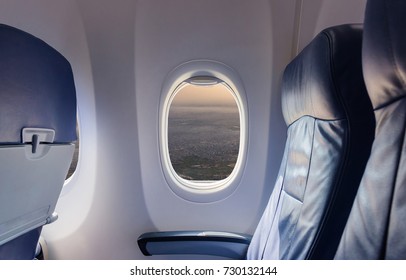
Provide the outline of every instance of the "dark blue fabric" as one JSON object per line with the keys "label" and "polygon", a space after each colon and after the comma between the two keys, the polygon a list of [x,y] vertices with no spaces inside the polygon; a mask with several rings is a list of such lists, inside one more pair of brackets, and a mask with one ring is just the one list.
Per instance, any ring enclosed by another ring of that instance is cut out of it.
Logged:
{"label": "dark blue fabric", "polygon": [[14,239],[0,246],[0,260],[31,260],[35,258],[35,253],[36,249],[39,239],[42,228],[37,228]]}
{"label": "dark blue fabric", "polygon": [[[41,40],[25,32],[6,25],[0,24],[0,145],[17,144],[22,144],[22,128],[38,128],[53,129],[55,133],[54,143],[70,143],[76,140],[76,94],[72,70],[70,64],[61,54]],[[33,259],[41,230],[41,228],[37,228],[0,246],[0,259]]]}
{"label": "dark blue fabric", "polygon": [[12,27],[0,24],[0,143],[7,144],[17,144],[22,142],[21,130],[26,127],[37,128],[46,128],[55,130],[55,143],[67,143],[76,140],[76,95],[72,72],[70,64],[61,54],[41,40],[27,33]]}

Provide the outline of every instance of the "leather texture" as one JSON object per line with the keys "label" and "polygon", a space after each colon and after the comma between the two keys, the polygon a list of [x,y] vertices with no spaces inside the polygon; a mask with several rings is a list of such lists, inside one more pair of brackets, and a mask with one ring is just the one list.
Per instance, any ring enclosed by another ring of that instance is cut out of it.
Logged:
{"label": "leather texture", "polygon": [[285,69],[282,84],[282,105],[284,117],[288,127],[288,135],[278,179],[262,218],[255,232],[247,254],[247,259],[333,259],[361,179],[370,151],[374,135],[375,125],[372,106],[367,94],[362,75],[361,57],[362,27],[358,25],[343,25],[323,30]]}
{"label": "leather texture", "polygon": [[363,39],[363,65],[365,82],[375,110],[376,124],[376,134],[370,158],[357,195],[346,227],[336,255],[336,259],[406,259],[406,172],[406,149],[405,144],[406,122],[406,18],[406,2],[402,0],[368,0],[365,16],[365,31]]}
{"label": "leather texture", "polygon": [[52,129],[56,131],[54,143],[68,143],[76,140],[76,98],[73,76],[70,64],[61,54],[41,40],[25,32],[9,26],[0,24],[0,129],[0,144],[22,144],[22,129],[27,127]]}

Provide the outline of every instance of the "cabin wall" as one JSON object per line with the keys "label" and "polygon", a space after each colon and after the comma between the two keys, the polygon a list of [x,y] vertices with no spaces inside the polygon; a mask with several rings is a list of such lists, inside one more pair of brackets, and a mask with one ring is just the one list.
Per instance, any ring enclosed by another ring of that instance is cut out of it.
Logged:
{"label": "cabin wall", "polygon": [[[99,0],[31,0],[0,0],[0,22],[25,30],[42,39],[62,53],[72,64],[77,91],[80,132],[80,156],[77,171],[65,185],[57,206],[59,220],[43,229],[51,259],[144,259],[136,243],[137,237],[145,231],[192,229],[226,230],[247,233],[253,233],[271,192],[278,171],[286,134],[286,129],[281,112],[279,87],[283,69],[296,52],[304,47],[321,29],[334,24],[362,21],[365,1],[277,0],[206,0],[202,1],[180,0],[121,0],[117,1]],[[195,59],[213,60],[226,64],[238,74],[244,86],[248,106],[249,136],[246,161],[241,180],[232,194],[212,203],[199,203],[186,200],[173,193],[169,187],[162,171],[159,152],[158,112],[162,94],[161,90],[167,76],[178,65]]]}
{"label": "cabin wall", "polygon": [[[138,1],[136,8],[135,56],[137,111],[140,139],[140,147],[142,188],[151,222],[150,230],[214,229],[241,232],[251,232],[256,221],[264,192],[272,186],[268,175],[267,156],[269,152],[269,139],[271,127],[275,122],[282,122],[281,116],[271,122],[269,109],[272,101],[272,38],[271,8],[268,1],[248,1],[240,0],[218,1],[214,0],[202,1],[174,0],[168,6],[167,1]],[[238,73],[245,89],[248,108],[248,124],[249,130],[248,153],[243,176],[235,192],[210,203],[197,203],[184,199],[173,193],[161,171],[157,129],[159,121],[157,104],[161,102],[161,90],[167,76],[174,68],[185,62],[199,59],[216,61],[225,64]],[[277,169],[278,159],[271,170]]]}
{"label": "cabin wall", "polygon": [[363,22],[365,6],[367,0],[299,0],[298,2],[300,13],[300,25],[298,29],[297,51],[301,50],[310,42],[312,38],[325,28],[336,25],[352,23],[358,24]]}

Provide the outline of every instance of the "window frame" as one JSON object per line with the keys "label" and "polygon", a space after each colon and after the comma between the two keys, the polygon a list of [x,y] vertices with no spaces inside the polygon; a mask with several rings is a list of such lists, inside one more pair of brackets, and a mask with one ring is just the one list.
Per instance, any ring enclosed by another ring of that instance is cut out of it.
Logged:
{"label": "window frame", "polygon": [[[77,139],[74,141],[75,149],[72,159],[71,163],[68,170],[68,174],[66,176],[64,185],[71,181],[72,178],[75,174],[78,168],[80,155],[80,134],[79,117],[77,113],[76,122],[76,131]],[[69,175],[70,169],[73,167],[75,167],[74,168],[73,172],[70,174]],[[77,158],[76,163],[75,160],[75,154],[77,151]],[[75,163],[73,166],[74,161]]]}
{"label": "window frame", "polygon": [[[161,165],[166,181],[173,192],[185,200],[196,202],[214,202],[225,198],[233,193],[238,186],[241,179],[245,164],[248,144],[248,113],[245,92],[242,82],[236,72],[225,64],[214,61],[201,60],[187,62],[174,69],[168,76],[162,88],[159,123],[159,140]],[[197,77],[210,77],[220,80],[233,96],[239,111],[240,123],[240,132],[239,151],[236,163],[234,169],[228,177],[224,179],[216,181],[198,181],[188,180],[180,177],[173,168],[170,157],[168,143],[168,118],[171,104],[177,93],[180,89],[189,84],[190,80]]]}

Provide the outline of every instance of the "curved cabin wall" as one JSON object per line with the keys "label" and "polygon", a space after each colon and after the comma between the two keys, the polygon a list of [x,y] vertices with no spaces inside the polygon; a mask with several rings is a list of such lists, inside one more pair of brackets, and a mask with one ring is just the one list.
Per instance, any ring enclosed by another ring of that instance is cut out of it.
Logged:
{"label": "curved cabin wall", "polygon": [[368,0],[313,0],[309,1],[305,0],[299,0],[298,4],[300,12],[300,25],[298,29],[298,41],[297,50],[300,51],[309,43],[312,38],[325,28],[336,25],[351,23],[362,23],[364,18],[364,13],[366,2]]}
{"label": "curved cabin wall", "polygon": [[[141,233],[153,230],[200,229],[224,230],[253,233],[273,186],[282,154],[286,130],[280,109],[279,82],[284,68],[295,52],[309,42],[316,33],[328,25],[362,21],[365,1],[344,0],[334,1],[260,0],[256,1],[236,0],[137,0],[110,1],[106,0],[31,0],[0,0],[0,22],[25,30],[42,39],[62,53],[72,64],[77,89],[81,147],[77,171],[65,185],[57,206],[60,220],[43,228],[43,234],[49,246],[50,259],[134,259],[143,258],[135,241]],[[208,203],[191,202],[180,197],[170,190],[162,171],[159,153],[159,106],[165,79],[174,68],[182,63],[197,59],[214,60],[225,64],[238,73],[244,87],[248,114],[248,135],[247,155],[242,174],[234,191],[221,199]]]}

